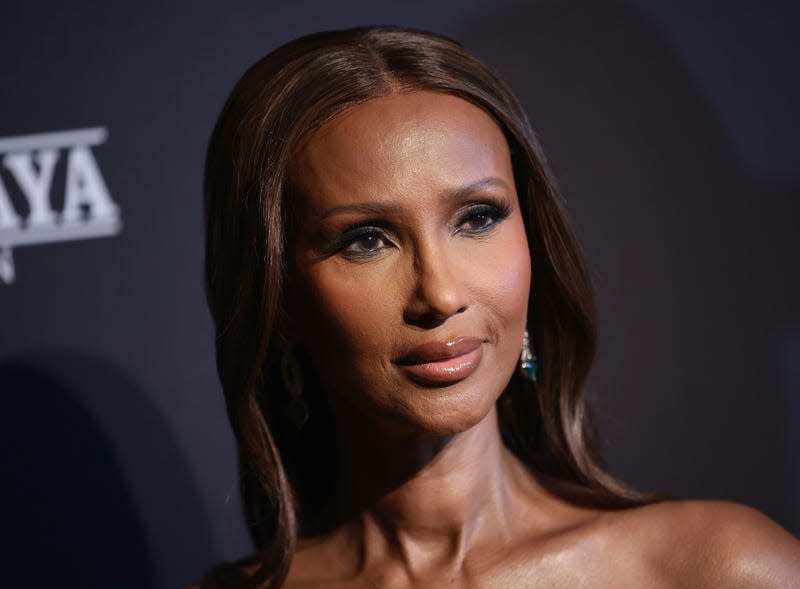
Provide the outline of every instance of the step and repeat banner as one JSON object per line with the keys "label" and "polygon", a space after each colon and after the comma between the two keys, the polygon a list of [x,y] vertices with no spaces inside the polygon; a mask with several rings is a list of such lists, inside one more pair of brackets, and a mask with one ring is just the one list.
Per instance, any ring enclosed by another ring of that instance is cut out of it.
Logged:
{"label": "step and repeat banner", "polygon": [[[2,247],[0,251],[0,279],[7,284],[14,283],[15,273],[12,250],[16,246],[29,245],[112,236],[118,234],[121,228],[119,209],[112,200],[90,147],[100,145],[108,138],[105,127],[75,130],[0,138],[0,152],[3,164],[25,200],[23,207],[28,209],[24,221],[13,204],[4,185],[0,183],[0,231]],[[65,163],[65,182],[62,195],[63,205],[57,217],[52,205],[53,174],[63,152]]]}
{"label": "step and repeat banner", "polygon": [[796,9],[788,2],[770,2],[720,15],[709,2],[538,2],[325,3],[321,1],[163,4],[63,3],[46,0],[0,8],[0,382],[1,520],[12,547],[4,573],[18,587],[187,587],[216,562],[244,555],[252,549],[240,513],[234,449],[214,364],[212,326],[203,295],[202,165],[208,136],[227,94],[246,67],[280,43],[315,30],[389,22],[442,32],[459,40],[497,68],[517,91],[550,159],[590,263],[599,305],[600,351],[588,390],[613,473],[642,490],[746,502],[797,533],[800,529],[800,157],[796,148],[798,84],[792,62],[798,51]]}

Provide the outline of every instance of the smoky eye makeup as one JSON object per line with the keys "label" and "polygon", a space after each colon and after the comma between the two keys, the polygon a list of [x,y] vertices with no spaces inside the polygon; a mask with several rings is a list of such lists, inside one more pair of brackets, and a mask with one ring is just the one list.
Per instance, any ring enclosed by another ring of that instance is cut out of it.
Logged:
{"label": "smoky eye makeup", "polygon": [[[321,248],[325,256],[337,255],[354,261],[369,259],[394,246],[395,242],[387,222],[378,218],[371,218],[352,223],[334,231],[322,240]],[[513,209],[510,200],[502,197],[486,197],[472,200],[458,207],[453,215],[450,232],[454,235],[478,237],[488,235],[504,220],[510,215]]]}
{"label": "smoky eye makeup", "polygon": [[459,210],[456,218],[455,233],[471,235],[482,235],[491,232],[499,223],[508,218],[512,211],[511,203],[503,198],[489,198],[471,202]]}
{"label": "smoky eye makeup", "polygon": [[373,219],[351,224],[336,233],[327,243],[325,248],[328,255],[341,255],[346,258],[361,259],[374,256],[381,250],[391,246],[392,242],[388,236],[387,231],[383,223]]}

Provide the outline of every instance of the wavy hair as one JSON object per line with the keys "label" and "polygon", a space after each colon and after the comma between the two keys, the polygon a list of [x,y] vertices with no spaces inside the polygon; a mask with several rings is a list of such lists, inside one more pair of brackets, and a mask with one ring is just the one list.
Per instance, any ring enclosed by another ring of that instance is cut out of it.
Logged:
{"label": "wavy hair", "polygon": [[335,456],[331,454],[332,420],[311,367],[304,362],[310,422],[300,427],[297,404],[281,377],[281,355],[287,340],[286,262],[292,236],[292,193],[287,170],[301,139],[343,111],[376,97],[419,90],[442,92],[467,100],[492,116],[507,138],[532,258],[532,283],[528,320],[539,363],[539,378],[535,384],[516,373],[498,401],[500,428],[506,445],[527,465],[553,484],[553,490],[575,502],[605,509],[638,505],[648,499],[625,488],[605,472],[594,446],[583,390],[596,350],[596,324],[594,300],[586,263],[563,209],[561,199],[538,142],[517,99],[496,72],[455,42],[438,34],[395,28],[361,28],[312,34],[285,44],[254,64],[236,84],[216,123],[207,152],[204,187],[206,238],[206,294],[215,325],[217,367],[237,445],[243,505],[249,529],[258,548],[260,565],[252,576],[232,567],[219,569],[218,584],[280,587],[285,579],[299,535],[314,533],[324,493],[336,475]]}

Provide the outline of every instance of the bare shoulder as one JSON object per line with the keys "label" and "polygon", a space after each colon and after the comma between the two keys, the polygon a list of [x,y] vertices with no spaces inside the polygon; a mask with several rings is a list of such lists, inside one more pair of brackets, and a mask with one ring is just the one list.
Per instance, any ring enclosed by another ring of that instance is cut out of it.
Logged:
{"label": "bare shoulder", "polygon": [[199,584],[188,589],[225,589],[229,587],[260,587],[269,582],[266,579],[260,583],[256,578],[262,563],[262,557],[257,553],[236,561],[222,563],[216,566],[203,577]]}
{"label": "bare shoulder", "polygon": [[631,541],[638,542],[644,552],[644,556],[661,577],[678,586],[704,586],[740,588],[754,587],[779,589],[797,587],[800,576],[800,541],[773,521],[754,509],[734,503],[714,501],[669,501],[621,512],[618,519],[620,528],[627,533]]}

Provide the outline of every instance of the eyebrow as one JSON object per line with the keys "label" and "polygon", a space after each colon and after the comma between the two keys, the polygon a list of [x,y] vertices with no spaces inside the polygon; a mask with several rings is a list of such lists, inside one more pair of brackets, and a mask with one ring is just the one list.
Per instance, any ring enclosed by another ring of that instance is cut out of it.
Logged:
{"label": "eyebrow", "polygon": [[[333,207],[327,210],[320,215],[321,220],[340,214],[353,213],[372,215],[389,215],[396,214],[403,208],[391,202],[378,202],[376,203],[363,203],[344,205]],[[449,200],[459,200],[477,192],[481,192],[493,188],[502,188],[510,191],[509,185],[503,180],[497,177],[486,177],[451,191],[445,196]]]}

